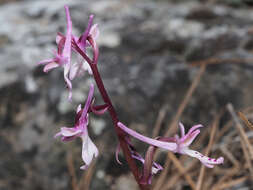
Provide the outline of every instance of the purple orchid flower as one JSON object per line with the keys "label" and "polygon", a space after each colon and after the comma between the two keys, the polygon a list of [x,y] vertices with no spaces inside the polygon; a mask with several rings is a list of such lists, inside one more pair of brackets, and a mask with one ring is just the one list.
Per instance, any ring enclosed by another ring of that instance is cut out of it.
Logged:
{"label": "purple orchid flower", "polygon": [[[89,19],[88,25],[87,28],[83,34],[79,37],[72,35],[72,50],[77,53],[77,62],[71,65],[69,76],[70,80],[72,80],[76,77],[81,76],[87,71],[90,75],[92,75],[92,71],[89,65],[86,61],[81,58],[78,52],[78,49],[83,52],[86,53],[86,49],[88,46],[92,46],[93,50],[93,63],[97,63],[97,61],[99,53],[98,47],[96,41],[99,35],[99,31],[98,26],[97,24],[92,25],[94,15],[91,15]],[[61,41],[65,41],[65,37],[62,33],[58,33],[56,39],[56,44],[60,44]]]}
{"label": "purple orchid flower", "polygon": [[91,30],[94,17],[94,15],[90,15],[87,28],[86,29],[84,32],[79,38],[75,37],[74,39],[77,43],[77,44],[83,52],[86,52],[87,43],[87,39],[90,34],[90,32]]}
{"label": "purple orchid flower", "polygon": [[212,168],[215,166],[213,165],[222,164],[224,160],[223,156],[216,159],[205,156],[198,152],[190,149],[189,148],[190,145],[198,135],[200,132],[200,130],[198,128],[204,127],[201,125],[196,125],[192,127],[191,128],[185,136],[185,129],[182,123],[179,123],[179,125],[181,133],[181,138],[178,138],[180,137],[176,135],[177,145],[178,145],[177,150],[177,152],[181,154],[185,154],[198,159],[207,167]]}
{"label": "purple orchid flower", "polygon": [[75,119],[75,123],[74,127],[70,128],[66,127],[62,127],[60,132],[55,135],[55,137],[62,136],[61,140],[64,141],[69,141],[79,137],[82,139],[82,158],[85,163],[86,164],[80,167],[80,168],[85,170],[86,169],[87,169],[91,162],[93,158],[98,156],[98,150],[94,143],[93,143],[88,135],[88,128],[87,130],[88,122],[88,115],[89,110],[91,107],[92,103],[92,99],[94,91],[94,87],[93,83],[90,87],[90,89],[87,100],[83,109],[81,109],[81,105],[79,105],[76,112],[77,114]]}
{"label": "purple orchid flower", "polygon": [[[87,45],[91,45],[93,44],[87,44],[88,37],[89,38],[91,38],[94,42],[95,44],[95,42],[99,35],[98,25],[96,24],[92,25],[94,17],[94,15],[90,15],[87,28],[86,29],[84,32],[79,38],[75,37],[74,38],[74,39],[79,47],[83,52],[86,52],[86,49]],[[95,45],[96,47],[96,44],[93,45]],[[94,49],[96,49],[95,47]]]}
{"label": "purple orchid flower", "polygon": [[[81,76],[87,71],[90,75],[92,75],[92,71],[90,66],[86,61],[81,58],[79,54],[77,54],[77,62],[72,65],[70,69],[70,80],[72,80],[76,77]],[[93,63],[97,63],[98,55],[98,47],[96,43],[96,39],[98,38],[99,34],[98,26],[99,25],[95,24],[90,28],[88,26],[87,30],[89,32],[87,36],[86,33],[82,35],[79,39],[83,39],[84,37],[85,35],[87,40],[88,38],[90,42],[92,47],[93,47]],[[84,52],[86,52],[86,49],[87,45],[85,41],[85,43],[81,40],[80,40],[81,42],[80,43],[78,39],[77,41],[77,37],[73,37],[72,39],[74,40],[74,44],[77,44],[80,49]],[[77,52],[77,51],[74,45],[72,48]],[[90,26],[91,22],[91,20],[89,23]],[[91,18],[93,18],[92,16]]]}
{"label": "purple orchid flower", "polygon": [[55,57],[51,59],[47,59],[42,61],[37,64],[40,64],[45,65],[44,68],[44,72],[47,72],[51,70],[60,66],[64,67],[64,79],[68,87],[69,91],[69,100],[71,100],[72,96],[72,86],[71,82],[69,78],[69,74],[71,66],[71,62],[70,64],[71,58],[71,50],[72,30],[72,23],[70,15],[68,6],[64,6],[66,14],[67,24],[67,30],[66,37],[64,40],[62,39],[58,41],[58,39],[56,39],[58,47],[58,51],[53,53]]}
{"label": "purple orchid flower", "polygon": [[98,24],[95,24],[91,27],[90,32],[88,38],[88,40],[93,49],[93,63],[96,64],[98,59],[99,53],[98,45],[97,45],[96,41],[99,35],[99,33]]}
{"label": "purple orchid flower", "polygon": [[181,132],[181,137],[180,139],[177,135],[172,141],[167,142],[160,140],[153,139],[142,135],[129,128],[120,122],[118,122],[118,127],[119,127],[124,131],[130,135],[140,140],[153,146],[165,149],[171,151],[175,153],[186,154],[192,157],[194,157],[200,160],[206,167],[212,168],[215,166],[213,165],[222,164],[224,160],[223,156],[218,158],[219,159],[215,159],[205,156],[198,152],[190,149],[189,148],[190,145],[200,132],[199,128],[204,126],[200,125],[196,125],[191,128],[185,136],[185,131],[184,127],[181,123],[179,124]]}

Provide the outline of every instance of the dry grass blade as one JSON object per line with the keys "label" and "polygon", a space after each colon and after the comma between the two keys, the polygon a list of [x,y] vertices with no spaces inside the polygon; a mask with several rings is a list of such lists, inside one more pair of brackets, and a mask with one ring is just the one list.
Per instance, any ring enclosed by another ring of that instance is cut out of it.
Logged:
{"label": "dry grass blade", "polygon": [[[228,103],[227,108],[231,115],[235,123],[236,128],[238,131],[240,135],[241,139],[241,144],[245,158],[249,168],[249,170],[251,174],[252,180],[253,178],[253,169],[250,156],[251,153],[250,149],[252,149],[252,147],[244,130],[236,114],[232,105],[233,104],[229,104]],[[248,145],[249,152],[247,151],[247,147]]]}
{"label": "dry grass blade", "polygon": [[226,189],[239,184],[242,183],[248,179],[248,178],[246,175],[245,177],[241,177],[241,178],[231,180],[228,182],[224,182],[226,183],[220,184],[217,188],[216,186],[215,190],[219,190]]}
{"label": "dry grass blade", "polygon": [[162,123],[166,115],[166,114],[168,107],[166,104],[165,106],[160,109],[157,120],[156,121],[155,126],[153,130],[152,135],[153,137],[157,137],[159,134],[159,132],[161,128]]}
{"label": "dry grass blade", "polygon": [[247,118],[242,112],[238,112],[239,117],[240,117],[247,127],[248,126],[252,131],[253,129],[253,124],[251,123],[250,122]]}
{"label": "dry grass blade", "polygon": [[245,143],[247,148],[248,148],[250,156],[251,156],[251,159],[253,159],[253,148],[249,141],[249,140],[246,133],[243,128],[243,127],[240,122],[235,112],[234,111],[232,104],[230,104],[229,103],[228,108],[230,111],[230,112],[233,116],[234,121],[235,121],[237,129],[238,129],[240,136]]}
{"label": "dry grass blade", "polygon": [[238,58],[227,59],[211,58],[208,59],[199,61],[191,62],[190,66],[195,66],[210,65],[215,64],[230,63],[237,64],[242,63],[247,64],[251,64],[253,61],[252,59],[236,59]]}
{"label": "dry grass blade", "polygon": [[222,145],[220,148],[220,149],[224,155],[226,155],[229,160],[233,163],[234,167],[239,168],[240,167],[240,163],[233,155],[227,148],[225,145]]}
{"label": "dry grass blade", "polygon": [[[185,96],[179,107],[175,116],[172,121],[168,126],[169,126],[167,131],[166,132],[164,136],[168,136],[171,133],[175,133],[177,129],[176,128],[176,127],[178,123],[179,119],[181,116],[183,112],[190,100],[193,94],[193,93],[198,85],[203,74],[204,74],[206,67],[205,65],[202,65],[188,90],[187,91]],[[159,151],[157,151],[154,156],[155,160],[159,152]],[[165,166],[164,170],[165,170],[169,169]],[[177,179],[181,176],[179,175],[178,174]],[[169,158],[167,156],[167,162]],[[156,133],[155,131],[154,133]]]}
{"label": "dry grass blade", "polygon": [[240,168],[238,168],[234,167],[234,168],[226,170],[224,173],[223,169],[224,170],[223,168],[222,173],[220,172],[216,172],[216,174],[219,173],[223,176],[219,178],[218,182],[213,185],[211,189],[212,190],[217,190],[221,183],[222,185],[224,182],[225,181],[232,177],[233,176],[239,173]]}
{"label": "dry grass blade", "polygon": [[168,130],[166,131],[165,136],[167,136],[172,133],[176,133],[177,129],[177,127],[176,129],[179,119],[181,116],[187,105],[192,97],[193,93],[198,85],[203,74],[204,74],[206,67],[205,65],[201,65],[201,69],[200,67],[199,71],[194,79],[185,96],[179,107],[175,116],[172,121],[168,126]]}
{"label": "dry grass blade", "polygon": [[168,159],[168,161],[167,159],[164,167],[165,168],[162,172],[155,184],[153,188],[153,190],[160,190],[164,183],[165,179],[166,179],[169,168],[170,163],[172,162]]}
{"label": "dry grass blade", "polygon": [[191,188],[195,190],[196,188],[196,186],[193,180],[192,181],[192,177],[188,174],[186,169],[182,166],[180,162],[173,153],[169,152],[168,155],[169,158],[171,159],[175,166],[179,171],[185,178],[188,183],[191,187]]}
{"label": "dry grass blade", "polygon": [[93,174],[95,169],[95,165],[97,160],[95,159],[91,164],[86,172],[84,172],[79,182],[79,186],[78,184],[80,190],[89,190],[90,185]]}
{"label": "dry grass blade", "polygon": [[[222,113],[221,113],[217,115],[214,121],[212,126],[211,133],[209,141],[205,155],[206,153],[207,157],[210,152],[211,150],[211,148],[213,145],[215,141],[215,136],[216,130],[219,124],[220,116],[221,118]],[[202,189],[202,187],[203,181],[206,167],[203,165],[202,164],[200,171],[200,172],[197,183],[197,188],[195,189],[200,190]]]}
{"label": "dry grass blade", "polygon": [[[163,189],[161,190],[164,190],[172,188],[177,182],[182,175],[182,173],[176,173],[174,176],[170,177],[170,178],[167,182]],[[197,163],[198,162],[196,158],[195,160],[192,161],[190,165],[189,165],[185,168],[185,172],[187,172],[193,168],[194,168],[194,167]]]}
{"label": "dry grass blade", "polygon": [[71,177],[71,181],[72,189],[75,190],[79,190],[77,183],[77,178],[75,172],[73,161],[72,153],[68,152],[67,157],[67,165],[69,173]]}

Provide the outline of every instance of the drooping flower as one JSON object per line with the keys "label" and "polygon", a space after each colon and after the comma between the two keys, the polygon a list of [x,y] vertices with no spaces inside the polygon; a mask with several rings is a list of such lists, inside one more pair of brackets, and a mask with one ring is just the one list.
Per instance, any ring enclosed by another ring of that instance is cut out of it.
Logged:
{"label": "drooping flower", "polygon": [[82,139],[82,158],[85,164],[79,168],[86,170],[84,169],[87,169],[91,162],[93,158],[98,156],[98,150],[94,143],[91,140],[88,134],[88,122],[89,110],[91,109],[92,103],[92,99],[94,91],[94,87],[95,86],[91,85],[87,100],[83,109],[82,109],[80,104],[78,107],[76,113],[75,123],[74,127],[70,128],[66,127],[62,127],[60,131],[55,136],[55,137],[62,136],[61,140],[64,141],[69,141],[79,137]]}
{"label": "drooping flower", "polygon": [[223,163],[224,159],[223,157],[219,157],[218,159],[215,159],[205,156],[198,152],[190,149],[189,148],[190,145],[200,132],[199,128],[204,126],[200,125],[196,125],[191,128],[185,136],[185,131],[184,127],[181,123],[179,124],[181,132],[181,137],[180,139],[177,135],[175,138],[170,138],[170,140],[166,141],[162,140],[158,140],[147,137],[144,136],[129,128],[120,122],[118,122],[118,127],[119,127],[124,131],[130,135],[144,142],[153,146],[165,149],[171,151],[175,153],[185,154],[198,159],[206,166],[210,168],[214,167],[214,165],[221,164]]}
{"label": "drooping flower", "polygon": [[65,39],[61,38],[61,39],[56,38],[57,44],[57,52],[54,52],[54,58],[44,60],[38,63],[39,64],[45,65],[44,68],[44,72],[46,72],[50,71],[50,70],[58,67],[61,66],[64,68],[64,79],[66,83],[69,90],[69,100],[71,100],[72,94],[72,86],[71,82],[69,78],[69,74],[71,66],[71,51],[72,31],[72,23],[70,15],[68,6],[64,6],[66,14],[67,24],[67,31]]}

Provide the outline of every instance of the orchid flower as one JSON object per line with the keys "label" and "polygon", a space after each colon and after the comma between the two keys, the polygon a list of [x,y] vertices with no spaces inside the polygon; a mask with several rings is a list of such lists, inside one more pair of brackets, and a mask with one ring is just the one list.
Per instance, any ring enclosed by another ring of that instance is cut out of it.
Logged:
{"label": "orchid flower", "polygon": [[[81,76],[87,71],[90,75],[92,75],[92,71],[90,65],[84,59],[83,61],[78,53],[77,55],[77,62],[72,65],[70,69],[70,80],[72,80],[76,77]],[[97,63],[98,55],[98,47],[96,43],[96,38],[98,37],[99,33],[98,29],[97,24],[96,24],[92,26],[88,34],[87,38],[89,38],[92,44],[91,44],[93,48],[93,63]],[[80,49],[84,52],[86,52],[86,42],[85,45],[83,41],[83,43],[78,42],[78,41],[76,37],[73,37],[74,43],[75,44],[77,44]],[[77,51],[75,46],[73,46],[73,48],[76,52]],[[81,39],[82,35],[79,39]]]}
{"label": "orchid flower", "polygon": [[200,130],[198,128],[204,127],[201,125],[196,125],[191,128],[185,136],[185,129],[182,123],[179,123],[179,125],[181,133],[181,138],[178,137],[180,136],[176,136],[177,143],[178,147],[177,148],[177,152],[181,154],[185,154],[198,159],[207,167],[212,168],[215,166],[213,165],[222,164],[224,160],[224,158],[222,157],[218,157],[220,158],[216,159],[205,156],[198,152],[190,149],[189,148],[190,145],[198,135],[200,132]]}
{"label": "orchid flower", "polygon": [[94,85],[91,85],[87,100],[83,109],[81,109],[81,105],[78,106],[76,113],[75,125],[71,128],[66,127],[62,127],[60,131],[55,136],[55,137],[62,136],[61,140],[64,141],[69,141],[74,139],[79,136],[82,140],[82,158],[85,164],[79,168],[86,170],[84,169],[87,169],[91,162],[93,158],[98,156],[98,150],[94,143],[93,143],[88,135],[88,128],[87,130],[88,122],[88,115],[89,110],[91,107],[92,103],[92,99],[94,91]]}
{"label": "orchid flower", "polygon": [[[86,48],[91,45],[93,48],[93,63],[97,63],[97,61],[99,53],[98,47],[96,41],[99,35],[99,31],[98,26],[97,24],[92,25],[94,15],[91,15],[88,22],[88,25],[84,33],[79,37],[72,35],[72,47],[73,51],[77,52],[77,62],[71,65],[69,77],[72,81],[75,77],[82,76],[87,70],[90,75],[92,75],[92,71],[89,64],[84,60],[81,58],[78,52],[78,49],[83,52],[86,53]],[[56,39],[56,44],[60,44],[61,41],[65,41],[65,37],[62,33],[58,33]],[[88,41],[89,43],[86,42]]]}
{"label": "orchid flower", "polygon": [[[98,24],[96,24],[92,25],[93,20],[94,16],[92,15],[91,14],[88,23],[88,25],[84,33],[78,38],[74,36],[73,38],[74,42],[78,47],[79,48],[85,53],[86,53],[86,47],[89,45],[91,45],[93,49],[93,63],[96,64],[98,59],[99,52],[98,47],[96,41],[97,37],[98,39],[99,33]],[[88,41],[89,43],[86,42]]]}
{"label": "orchid flower", "polygon": [[[71,65],[70,60],[71,62],[71,50],[72,30],[72,23],[70,15],[68,6],[64,6],[66,14],[67,24],[67,30],[66,37],[64,40],[62,39],[57,43],[58,47],[58,51],[56,52],[54,52],[54,58],[44,60],[38,63],[39,64],[45,65],[44,68],[44,72],[47,72],[51,70],[60,66],[64,67],[64,79],[68,87],[69,91],[69,100],[71,100],[72,96],[72,86],[71,82],[69,78],[69,73]],[[57,38],[56,42],[58,40]]]}
{"label": "orchid flower", "polygon": [[153,139],[142,135],[129,128],[120,122],[118,122],[118,127],[130,135],[144,142],[153,146],[165,149],[171,151],[175,153],[186,154],[192,157],[194,157],[198,159],[206,166],[210,168],[214,167],[214,165],[221,164],[223,163],[224,159],[223,157],[219,157],[218,159],[215,159],[205,156],[198,152],[190,149],[189,148],[190,145],[200,132],[199,128],[204,126],[200,125],[196,125],[191,128],[185,136],[185,131],[184,127],[181,123],[179,124],[181,132],[181,137],[180,139],[177,135],[175,138],[171,138],[171,140],[165,142],[165,141]]}

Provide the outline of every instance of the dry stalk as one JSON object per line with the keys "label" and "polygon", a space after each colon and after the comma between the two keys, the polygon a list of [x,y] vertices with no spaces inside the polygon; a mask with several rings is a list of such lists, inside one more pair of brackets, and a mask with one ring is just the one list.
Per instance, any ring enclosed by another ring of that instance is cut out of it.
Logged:
{"label": "dry stalk", "polygon": [[242,112],[238,112],[239,117],[240,117],[246,126],[250,128],[249,129],[253,130],[253,125]]}
{"label": "dry stalk", "polygon": [[[172,187],[177,183],[179,179],[182,175],[182,173],[177,173],[173,176],[170,176],[169,180],[168,181],[162,190],[166,190],[171,188]],[[194,167],[198,162],[196,159],[194,160],[189,164],[191,165],[189,165],[185,168],[185,172],[187,172],[194,168]]]}
{"label": "dry stalk", "polygon": [[[215,119],[212,126],[211,133],[209,141],[206,152],[206,155],[207,157],[211,150],[211,148],[213,145],[215,141],[215,135],[217,127],[218,127],[220,118],[222,114],[218,114]],[[199,177],[197,183],[197,190],[201,190],[203,182],[205,171],[206,167],[203,165],[202,164],[200,171]]]}
{"label": "dry stalk", "polygon": [[[171,133],[175,133],[176,131],[176,127],[178,123],[179,119],[181,116],[183,112],[190,100],[193,94],[193,93],[198,85],[203,74],[204,74],[206,67],[204,64],[199,70],[198,74],[197,74],[188,90],[187,91],[185,96],[179,107],[175,116],[172,121],[168,126],[169,126],[167,131],[166,132],[164,136],[168,136]],[[160,151],[159,152],[158,150],[154,156],[155,160]],[[169,159],[167,156],[167,160]],[[166,170],[166,167],[165,168]]]}
{"label": "dry stalk", "polygon": [[151,189],[156,190],[160,190],[161,188],[164,184],[164,182],[167,176],[167,174],[169,170],[169,166],[171,162],[171,160],[167,159],[169,160],[166,160],[164,168],[165,168],[162,172],[155,184],[153,188]]}
{"label": "dry stalk", "polygon": [[198,73],[194,79],[191,85],[187,91],[185,96],[179,107],[175,116],[172,121],[168,126],[168,130],[166,131],[165,136],[169,136],[171,134],[176,133],[177,129],[178,121],[179,123],[179,118],[180,118],[182,114],[189,102],[192,97],[193,93],[197,87],[203,74],[204,74],[206,67],[205,65],[202,65],[198,72]]}
{"label": "dry stalk", "polygon": [[225,156],[226,154],[226,156],[231,162],[232,164],[233,162],[234,167],[239,168],[241,164],[240,163],[233,155],[227,148],[225,145],[222,145],[220,148],[220,149]]}
{"label": "dry stalk", "polygon": [[[246,161],[248,165],[252,180],[253,178],[253,169],[251,161],[250,154],[253,154],[252,147],[242,126],[236,114],[232,105],[233,104],[229,104],[228,103],[227,108],[231,115],[235,123],[236,128],[238,131],[240,135],[241,139],[241,144]],[[247,149],[248,147],[248,151]]]}
{"label": "dry stalk", "polygon": [[215,190],[220,190],[227,189],[231,187],[242,183],[248,179],[248,178],[249,177],[245,176],[237,179],[230,180],[229,182],[225,182],[216,187],[215,186]]}
{"label": "dry stalk", "polygon": [[235,64],[241,64],[239,63],[247,64],[251,64],[253,61],[252,59],[241,59],[235,58],[227,59],[213,58],[209,58],[205,60],[191,62],[191,64],[189,65],[194,66],[211,65],[218,64],[227,63],[232,64],[230,63]]}
{"label": "dry stalk", "polygon": [[154,137],[154,138],[158,136],[159,134],[159,132],[161,128],[162,123],[166,115],[168,107],[168,105],[166,105],[160,109],[157,120],[156,121],[155,126],[152,133],[152,137]]}
{"label": "dry stalk", "polygon": [[93,161],[89,167],[86,172],[83,173],[82,177],[81,177],[78,185],[80,190],[89,190],[90,185],[93,174],[95,169],[95,165],[97,161],[97,159]]}
{"label": "dry stalk", "polygon": [[174,164],[175,166],[178,170],[185,178],[188,183],[191,187],[191,188],[195,190],[196,188],[196,186],[190,175],[188,174],[186,169],[184,168],[180,162],[173,153],[169,152],[168,155],[168,156]]}
{"label": "dry stalk", "polygon": [[223,182],[225,181],[232,177],[233,176],[239,173],[240,172],[240,168],[233,167],[233,168],[225,170],[223,169],[224,170],[219,170],[217,173],[217,171],[214,173],[219,174],[223,176],[219,178],[218,182],[217,182],[212,186],[211,190],[217,190],[217,189],[220,185],[221,184],[225,183]]}
{"label": "dry stalk", "polygon": [[71,177],[71,181],[72,189],[75,190],[79,190],[77,183],[77,178],[75,173],[75,169],[74,167],[72,154],[73,153],[69,152],[67,154],[67,163],[68,171]]}

